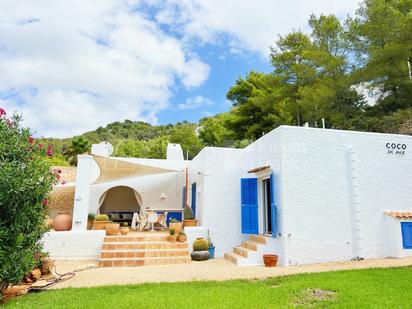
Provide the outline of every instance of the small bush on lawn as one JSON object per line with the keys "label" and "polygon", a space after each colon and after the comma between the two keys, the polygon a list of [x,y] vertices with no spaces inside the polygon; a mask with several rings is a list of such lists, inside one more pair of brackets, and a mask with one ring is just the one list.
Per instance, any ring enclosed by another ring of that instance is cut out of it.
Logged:
{"label": "small bush on lawn", "polygon": [[47,196],[56,180],[56,176],[50,169],[45,158],[52,155],[52,148],[32,138],[29,129],[21,128],[21,117],[16,114],[7,119],[4,109],[0,109],[0,298],[4,290],[8,285],[20,282],[23,278],[37,264],[40,248],[39,241],[45,231],[44,219],[48,202]]}

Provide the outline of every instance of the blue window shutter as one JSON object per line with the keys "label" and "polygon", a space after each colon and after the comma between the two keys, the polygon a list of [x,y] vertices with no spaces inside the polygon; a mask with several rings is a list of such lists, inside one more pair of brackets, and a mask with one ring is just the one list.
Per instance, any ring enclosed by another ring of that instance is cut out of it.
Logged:
{"label": "blue window shutter", "polygon": [[182,207],[183,209],[186,205],[186,186],[184,186],[182,192]]}
{"label": "blue window shutter", "polygon": [[192,186],[191,191],[192,189],[191,195],[192,193],[191,198],[191,206],[194,218],[196,218],[196,183],[193,183]]}
{"label": "blue window shutter", "polygon": [[277,216],[277,208],[275,202],[276,201],[275,196],[276,193],[275,178],[274,174],[272,173],[270,177],[270,197],[271,217],[271,222],[272,236],[275,238],[277,234],[277,220],[276,222]]}
{"label": "blue window shutter", "polygon": [[403,243],[403,248],[406,249],[412,249],[412,222],[401,222],[402,237]]}
{"label": "blue window shutter", "polygon": [[242,178],[241,181],[241,232],[244,234],[258,234],[258,201],[257,190],[258,192],[257,183],[257,178]]}

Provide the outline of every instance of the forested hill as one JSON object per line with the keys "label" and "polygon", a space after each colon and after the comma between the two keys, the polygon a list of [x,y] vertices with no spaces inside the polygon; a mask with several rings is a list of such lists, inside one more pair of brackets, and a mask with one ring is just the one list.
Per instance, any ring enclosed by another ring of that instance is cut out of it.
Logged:
{"label": "forested hill", "polygon": [[[168,142],[180,143],[184,151],[189,153],[189,158],[193,158],[204,145],[217,146],[242,147],[280,125],[303,125],[307,123],[313,127],[320,126],[323,117],[328,128],[393,133],[412,134],[412,0],[367,0],[362,3],[354,16],[342,20],[332,15],[310,16],[308,20],[309,32],[295,31],[280,37],[270,49],[269,58],[273,69],[271,73],[245,72],[245,76],[239,78],[227,92],[227,98],[234,104],[228,112],[204,119],[197,124],[185,122],[174,125],[154,126],[145,123],[128,121],[114,123],[73,139],[51,141],[56,147],[56,160],[61,159],[60,153],[64,153],[66,159],[75,164],[75,154],[87,151],[91,144],[106,140],[115,146],[114,155],[153,158],[164,158]],[[372,103],[365,98],[364,91],[374,93],[376,100]]]}

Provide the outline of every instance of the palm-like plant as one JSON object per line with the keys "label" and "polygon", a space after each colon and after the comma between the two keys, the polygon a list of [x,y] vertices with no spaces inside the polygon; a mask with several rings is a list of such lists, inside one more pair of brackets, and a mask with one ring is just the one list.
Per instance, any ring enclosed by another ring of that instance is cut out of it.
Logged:
{"label": "palm-like plant", "polygon": [[82,154],[83,154],[90,151],[91,144],[88,140],[80,136],[81,137],[74,138],[72,139],[71,144],[70,146],[66,148],[63,152],[63,154],[69,162],[72,165],[77,166],[77,155]]}

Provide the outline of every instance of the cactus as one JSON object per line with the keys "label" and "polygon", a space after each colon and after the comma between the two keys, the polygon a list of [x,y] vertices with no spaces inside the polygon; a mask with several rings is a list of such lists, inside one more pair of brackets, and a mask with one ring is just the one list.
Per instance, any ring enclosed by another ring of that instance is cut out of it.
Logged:
{"label": "cactus", "polygon": [[186,206],[184,209],[184,219],[187,220],[193,220],[194,218],[193,213],[191,207]]}
{"label": "cactus", "polygon": [[170,235],[173,235],[171,236],[175,235],[175,230],[173,228],[169,230]]}
{"label": "cactus", "polygon": [[208,249],[208,243],[206,239],[202,238],[197,238],[193,243],[193,251],[207,251]]}
{"label": "cactus", "polygon": [[96,221],[109,221],[109,217],[105,214],[98,214],[100,215],[96,215],[95,220]]}

